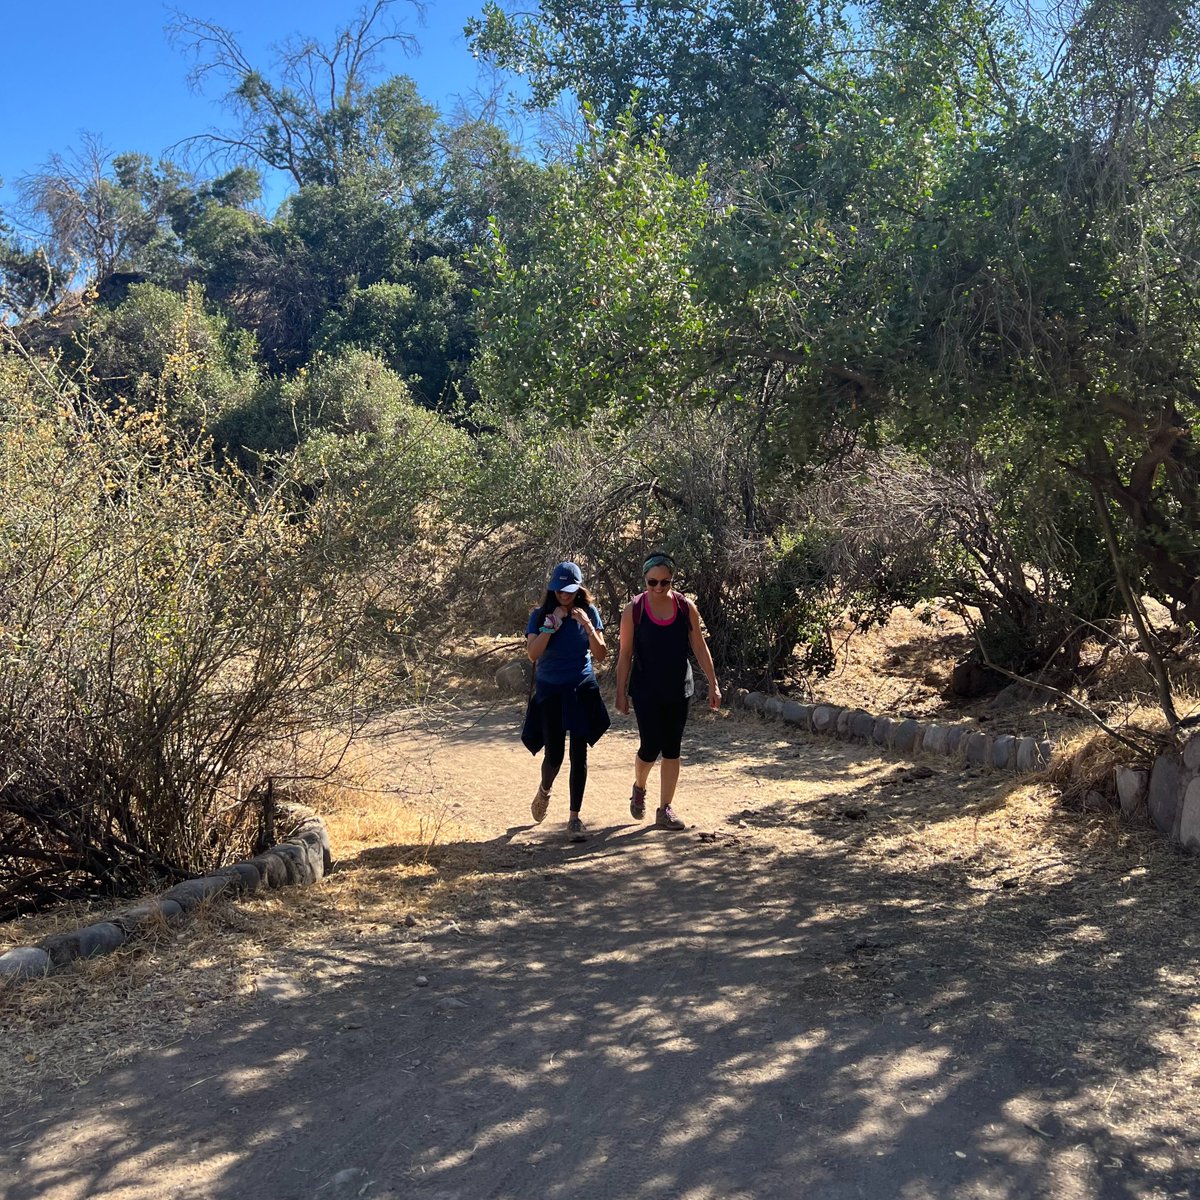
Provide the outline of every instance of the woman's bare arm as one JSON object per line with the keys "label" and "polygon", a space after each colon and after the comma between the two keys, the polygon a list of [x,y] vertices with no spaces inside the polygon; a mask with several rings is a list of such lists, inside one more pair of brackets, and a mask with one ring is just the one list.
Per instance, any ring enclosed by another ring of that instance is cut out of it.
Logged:
{"label": "woman's bare arm", "polygon": [[713,660],[703,630],[702,619],[696,605],[689,602],[693,620],[689,636],[689,643],[696,658],[708,681],[708,708],[715,710],[719,708],[721,700],[721,693],[717,680]]}

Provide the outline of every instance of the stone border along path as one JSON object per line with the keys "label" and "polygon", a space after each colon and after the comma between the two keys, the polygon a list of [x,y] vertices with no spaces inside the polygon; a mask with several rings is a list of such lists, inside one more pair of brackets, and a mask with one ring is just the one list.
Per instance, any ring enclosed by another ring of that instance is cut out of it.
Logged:
{"label": "stone border along path", "polygon": [[876,716],[862,709],[849,709],[827,704],[810,705],[740,689],[734,694],[737,702],[765,716],[777,718],[808,731],[842,739],[868,742],[904,755],[935,754],[979,765],[1025,773],[1044,769],[1051,761],[1054,747],[1049,741],[1005,735],[994,736],[966,726],[925,723],[910,719]]}
{"label": "stone border along path", "polygon": [[133,938],[140,928],[151,922],[175,920],[204,902],[222,894],[253,894],[264,889],[318,882],[331,867],[331,843],[323,819],[312,810],[293,805],[284,814],[300,821],[291,836],[252,858],[176,885],[156,897],[124,910],[104,920],[44,939],[38,945],[13,948],[0,956],[0,985],[45,975],[77,959],[111,953]]}
{"label": "stone border along path", "polygon": [[[734,695],[734,702],[762,715],[793,724],[806,731],[847,740],[866,741],[904,755],[935,754],[972,764],[1026,773],[1049,767],[1055,749],[1049,741],[983,733],[969,726],[945,725],[874,715],[866,711],[825,704],[810,705],[740,689]],[[1158,755],[1150,766],[1117,766],[1114,772],[1113,797],[1098,795],[1099,808],[1115,802],[1127,820],[1147,819],[1173,843],[1192,852],[1200,852],[1200,733],[1193,734],[1179,750]]]}

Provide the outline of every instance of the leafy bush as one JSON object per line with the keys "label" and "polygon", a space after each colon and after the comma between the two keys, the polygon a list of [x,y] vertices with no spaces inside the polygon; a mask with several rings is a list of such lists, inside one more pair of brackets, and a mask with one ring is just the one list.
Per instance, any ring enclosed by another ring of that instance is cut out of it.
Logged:
{"label": "leafy bush", "polygon": [[211,427],[258,382],[254,336],[244,331],[231,330],[226,321],[206,309],[203,290],[197,285],[189,285],[182,295],[151,284],[134,284],[127,298],[116,309],[96,309],[86,334],[90,356],[87,366],[109,399],[136,404],[140,409],[160,408],[169,424],[196,434]]}

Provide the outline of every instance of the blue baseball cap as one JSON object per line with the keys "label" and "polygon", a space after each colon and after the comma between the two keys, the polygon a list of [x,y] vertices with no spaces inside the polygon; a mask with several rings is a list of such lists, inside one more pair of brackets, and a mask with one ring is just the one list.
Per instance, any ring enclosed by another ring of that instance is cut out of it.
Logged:
{"label": "blue baseball cap", "polygon": [[583,576],[580,568],[575,562],[565,561],[560,563],[553,569],[548,582],[548,590],[556,592],[575,592],[582,586]]}

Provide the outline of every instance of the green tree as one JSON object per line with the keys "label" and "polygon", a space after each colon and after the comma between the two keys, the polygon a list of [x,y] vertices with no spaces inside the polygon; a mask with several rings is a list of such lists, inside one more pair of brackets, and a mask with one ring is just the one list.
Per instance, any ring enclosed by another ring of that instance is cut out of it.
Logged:
{"label": "green tree", "polygon": [[54,303],[66,281],[53,264],[43,248],[29,248],[0,214],[0,321],[16,318],[25,318],[38,313]]}
{"label": "green tree", "polygon": [[497,221],[475,262],[488,284],[481,292],[474,319],[482,337],[473,375],[482,391],[511,409],[533,408],[552,420],[580,421],[596,409],[614,407],[630,417],[656,404],[665,406],[705,381],[718,334],[695,277],[696,252],[714,215],[703,171],[687,178],[674,173],[657,138],[641,139],[627,122],[609,138],[580,149],[574,169],[558,176],[547,206],[526,221],[522,233],[530,252],[520,259]]}
{"label": "green tree", "polygon": [[422,147],[430,122],[430,109],[421,103],[411,82],[399,76],[376,88],[370,86],[371,73],[384,48],[393,44],[409,49],[416,45],[396,15],[397,0],[374,0],[324,43],[311,38],[295,38],[279,47],[271,72],[251,64],[234,33],[212,22],[180,14],[168,28],[174,39],[195,57],[191,82],[199,88],[213,78],[226,88],[223,99],[234,120],[232,129],[191,136],[183,144],[238,161],[250,161],[289,176],[297,187],[312,184],[336,186],[348,177],[374,168],[393,175],[427,159]]}
{"label": "green tree", "polygon": [[[1102,2],[1084,5],[1049,73],[1037,42],[1001,11],[964,1],[922,6],[888,0],[824,19],[831,39],[790,85],[807,127],[781,125],[755,156],[722,150],[751,135],[732,128],[724,141],[669,107],[661,131],[647,136],[667,70],[721,70],[720,65],[671,63],[668,33],[680,12],[670,5],[597,6],[570,23],[556,5],[529,25],[489,16],[491,46],[532,70],[542,100],[566,86],[607,106],[611,151],[627,155],[632,131],[665,160],[662,173],[626,190],[584,161],[539,229],[542,246],[518,265],[501,248],[490,251],[492,297],[482,303],[481,381],[512,405],[541,405],[576,419],[665,378],[671,400],[723,391],[751,400],[761,384],[780,400],[769,434],[787,457],[802,464],[865,441],[897,440],[937,458],[951,438],[977,447],[1006,483],[1031,499],[1048,483],[1064,530],[1078,528],[1079,504],[1091,504],[1090,561],[1078,560],[1080,594],[1099,598],[1082,616],[1100,613],[1118,585],[1137,619],[1136,590],[1144,584],[1192,623],[1200,616],[1197,464],[1191,431],[1196,417],[1197,214],[1193,192],[1198,66],[1194,6]],[[624,230],[666,208],[696,158],[717,155],[725,208],[687,225],[672,217],[675,240],[581,238],[595,206]],[[689,271],[686,297],[667,307],[572,304],[575,272],[615,281],[633,254],[649,278]],[[750,37],[775,11],[767,5],[704,5],[689,36]],[[1111,548],[1109,585],[1087,583],[1101,541]],[[636,82],[632,123],[613,122],[612,111]],[[621,382],[590,373],[600,355],[620,365]],[[802,39],[773,47],[780,64],[811,46]],[[737,127],[742,113],[717,100],[719,120]],[[1012,474],[1013,465],[1045,460],[1052,468]],[[1046,611],[1030,603],[1025,638]],[[999,441],[1011,447],[998,461],[986,449]]]}
{"label": "green tree", "polygon": [[548,108],[568,93],[589,106],[606,129],[631,116],[643,134],[660,122],[673,158],[688,172],[705,162],[723,178],[727,167],[739,171],[786,142],[808,141],[819,125],[819,111],[827,107],[827,56],[844,42],[848,27],[844,6],[749,0],[703,0],[699,3],[673,3],[668,0],[603,0],[582,6],[569,0],[543,0],[535,15],[511,14],[490,0],[466,28],[474,50],[528,79],[531,105]]}
{"label": "green tree", "polygon": [[142,154],[109,155],[97,139],[88,136],[78,150],[68,155],[54,155],[44,166],[18,183],[23,203],[35,230],[34,236],[58,276],[103,288],[110,279],[121,274],[135,274],[159,280],[178,276],[181,249],[174,222],[194,198],[194,181],[176,165],[164,160],[156,164]]}

